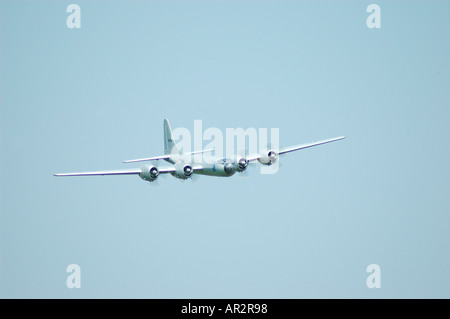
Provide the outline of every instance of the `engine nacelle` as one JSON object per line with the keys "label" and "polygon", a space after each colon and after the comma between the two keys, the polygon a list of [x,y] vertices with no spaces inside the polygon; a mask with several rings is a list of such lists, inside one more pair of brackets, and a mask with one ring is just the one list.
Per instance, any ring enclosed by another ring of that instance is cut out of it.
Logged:
{"label": "engine nacelle", "polygon": [[147,181],[151,182],[155,181],[158,177],[159,175],[159,171],[157,167],[149,165],[147,165],[143,167],[141,172],[139,175],[142,179]]}
{"label": "engine nacelle", "polygon": [[236,171],[238,172],[242,172],[246,170],[248,166],[249,163],[247,159],[243,157],[239,158],[237,158],[235,163]]}
{"label": "engine nacelle", "polygon": [[187,179],[191,177],[192,177],[194,171],[191,165],[182,163],[178,163],[180,164],[175,165],[175,172],[173,172],[173,175],[178,178],[183,179]]}
{"label": "engine nacelle", "polygon": [[261,153],[261,157],[258,160],[261,164],[266,165],[270,165],[274,164],[277,160],[278,159],[278,155],[275,151],[271,150],[269,150]]}

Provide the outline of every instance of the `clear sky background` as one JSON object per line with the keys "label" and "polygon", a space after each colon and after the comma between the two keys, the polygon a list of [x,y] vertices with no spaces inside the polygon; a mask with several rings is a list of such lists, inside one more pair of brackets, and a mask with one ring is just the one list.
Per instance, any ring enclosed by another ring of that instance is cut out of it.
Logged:
{"label": "clear sky background", "polygon": [[[450,134],[449,1],[4,1],[0,2],[1,151],[0,258],[0,298],[450,298]],[[194,120],[202,119],[204,128],[280,128],[280,144],[287,146],[346,134],[346,140],[285,155],[278,174],[262,175],[254,168],[249,177],[215,178],[202,176],[198,181],[179,182],[170,176],[162,176],[156,188],[134,176],[55,178],[52,173],[137,167],[139,164],[121,164],[122,160],[157,155],[163,153],[163,120],[166,116],[174,127],[193,129]],[[66,7],[72,2],[81,6],[81,29],[68,29]],[[373,2],[381,7],[381,29],[368,29],[366,7]],[[81,289],[69,289],[66,285],[68,264],[81,266]],[[381,266],[381,288],[368,289],[366,282],[368,264]]]}

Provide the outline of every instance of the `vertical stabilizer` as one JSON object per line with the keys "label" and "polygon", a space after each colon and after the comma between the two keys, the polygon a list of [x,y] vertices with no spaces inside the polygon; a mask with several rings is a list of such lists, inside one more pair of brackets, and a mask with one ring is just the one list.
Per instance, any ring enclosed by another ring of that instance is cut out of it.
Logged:
{"label": "vertical stabilizer", "polygon": [[179,154],[179,151],[175,144],[174,140],[173,142],[172,132],[168,119],[164,119],[164,154]]}

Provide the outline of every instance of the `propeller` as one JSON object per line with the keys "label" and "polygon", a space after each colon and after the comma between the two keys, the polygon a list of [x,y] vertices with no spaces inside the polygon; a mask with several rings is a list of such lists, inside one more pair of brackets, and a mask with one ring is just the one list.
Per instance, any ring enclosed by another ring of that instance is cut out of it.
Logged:
{"label": "propeller", "polygon": [[[279,145],[274,151],[277,153],[269,156],[272,159],[276,159],[276,161],[279,169],[283,165],[281,164],[279,154],[278,155],[279,149]],[[270,140],[267,144],[267,150],[272,150],[272,143]]]}
{"label": "propeller", "polygon": [[150,169],[150,174],[156,176],[156,179],[152,181],[151,181],[147,184],[150,184],[151,187],[159,187],[159,179],[161,176],[158,171],[158,167],[159,166],[155,165]]}
{"label": "propeller", "polygon": [[250,177],[250,173],[249,171],[250,167],[252,167],[255,165],[250,166],[250,164],[245,170],[241,172],[237,172],[238,176],[241,178],[248,178]]}
{"label": "propeller", "polygon": [[[250,176],[249,169],[250,167],[254,166],[255,162],[250,162],[247,160],[248,154],[249,154],[248,149],[243,149],[238,152],[238,156],[237,157],[238,163],[236,163],[241,169],[244,168],[244,170],[240,172],[238,171],[237,173],[239,177],[243,178],[247,178]],[[249,164],[254,164],[252,165]]]}
{"label": "propeller", "polygon": [[158,187],[160,186],[160,182],[159,179],[161,178],[161,174],[156,180],[149,182],[146,183],[151,187]]}

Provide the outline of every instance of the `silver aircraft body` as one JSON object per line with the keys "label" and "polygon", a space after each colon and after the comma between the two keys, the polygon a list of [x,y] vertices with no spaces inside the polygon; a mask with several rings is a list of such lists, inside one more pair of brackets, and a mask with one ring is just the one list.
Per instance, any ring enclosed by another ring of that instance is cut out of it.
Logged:
{"label": "silver aircraft body", "polygon": [[146,164],[140,168],[103,171],[97,171],[70,173],[64,173],[54,174],[54,176],[85,176],[108,175],[139,175],[140,178],[146,181],[153,182],[158,178],[160,174],[170,174],[179,179],[185,180],[191,178],[195,174],[222,177],[229,177],[233,175],[237,172],[242,174],[248,167],[249,163],[257,161],[263,165],[272,165],[277,162],[279,156],[291,152],[344,139],[344,136],[283,148],[262,150],[257,154],[243,155],[245,156],[237,155],[231,158],[226,158],[202,155],[201,161],[197,161],[193,159],[193,155],[213,152],[213,150],[203,150],[187,153],[180,153],[172,137],[172,131],[168,120],[164,118],[164,155],[152,157],[123,161],[123,163],[148,162],[163,160],[171,164],[170,166],[162,167],[150,164]]}

